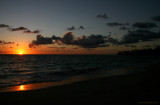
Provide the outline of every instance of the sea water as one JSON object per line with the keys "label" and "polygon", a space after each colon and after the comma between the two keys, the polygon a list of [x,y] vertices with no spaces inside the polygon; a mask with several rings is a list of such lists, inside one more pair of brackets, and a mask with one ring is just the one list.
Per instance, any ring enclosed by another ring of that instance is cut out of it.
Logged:
{"label": "sea water", "polygon": [[4,87],[20,85],[25,84],[35,83],[50,82],[61,81],[74,76],[88,74],[95,73],[103,71],[112,70],[130,67],[136,67],[143,66],[151,64],[158,62],[158,61],[160,57],[154,56],[133,56],[103,55],[2,55],[4,54],[0,55],[0,87]]}

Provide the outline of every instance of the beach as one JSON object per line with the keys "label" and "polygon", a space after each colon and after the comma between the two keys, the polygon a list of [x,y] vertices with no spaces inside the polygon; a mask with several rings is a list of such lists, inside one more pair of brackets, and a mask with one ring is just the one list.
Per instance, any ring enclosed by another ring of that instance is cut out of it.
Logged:
{"label": "beach", "polygon": [[160,70],[159,64],[145,67],[146,71],[145,72],[141,72],[132,74],[125,75],[121,75],[106,77],[97,78],[88,80],[84,80],[66,84],[64,85],[60,85],[34,90],[25,91],[7,92],[1,92],[0,95],[1,103],[3,103],[3,105],[55,105],[68,104],[73,105],[71,104],[78,105],[86,104],[91,105],[117,105],[121,104],[126,105],[144,104],[142,105],[149,104],[158,104],[160,101],[160,93],[159,88],[160,88],[158,80],[160,78],[159,75],[159,68]]}

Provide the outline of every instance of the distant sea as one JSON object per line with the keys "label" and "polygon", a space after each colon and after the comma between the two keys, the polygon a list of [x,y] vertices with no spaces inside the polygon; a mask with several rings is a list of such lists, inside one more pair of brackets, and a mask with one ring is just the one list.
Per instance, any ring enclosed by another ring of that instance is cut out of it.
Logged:
{"label": "distant sea", "polygon": [[74,76],[88,74],[95,73],[103,71],[112,70],[130,67],[138,67],[156,63],[159,59],[160,57],[154,56],[137,56],[107,55],[5,55],[1,54],[0,57],[0,87],[4,87],[20,85],[25,84],[35,83],[48,82],[61,81],[69,78]]}

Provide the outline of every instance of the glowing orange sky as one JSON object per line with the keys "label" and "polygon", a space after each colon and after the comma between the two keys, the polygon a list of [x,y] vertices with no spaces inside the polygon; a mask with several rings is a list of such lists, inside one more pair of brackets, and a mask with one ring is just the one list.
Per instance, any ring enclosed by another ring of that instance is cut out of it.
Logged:
{"label": "glowing orange sky", "polygon": [[23,54],[114,54],[117,52],[113,50],[115,49],[107,48],[97,48],[93,50],[94,49],[87,49],[83,48],[73,49],[77,46],[72,47],[74,46],[70,46],[65,48],[57,48],[59,47],[55,48],[57,47],[53,48],[48,48],[48,46],[42,45],[44,46],[39,46],[35,48],[30,48],[29,49],[28,44],[24,43],[26,44],[19,44],[19,46],[14,45],[16,44],[12,45],[11,46],[13,47],[10,47],[10,45],[3,45],[2,44],[1,49],[5,51],[4,52],[3,54],[20,54],[20,52]]}

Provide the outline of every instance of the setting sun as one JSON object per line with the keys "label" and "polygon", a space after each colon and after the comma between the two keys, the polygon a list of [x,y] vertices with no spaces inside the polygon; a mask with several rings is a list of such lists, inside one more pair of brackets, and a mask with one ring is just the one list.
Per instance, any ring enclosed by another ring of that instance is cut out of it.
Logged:
{"label": "setting sun", "polygon": [[22,85],[20,85],[19,88],[19,90],[24,90],[24,86]]}
{"label": "setting sun", "polygon": [[23,49],[19,49],[18,51],[17,49],[17,54],[21,55],[26,53],[27,52]]}

